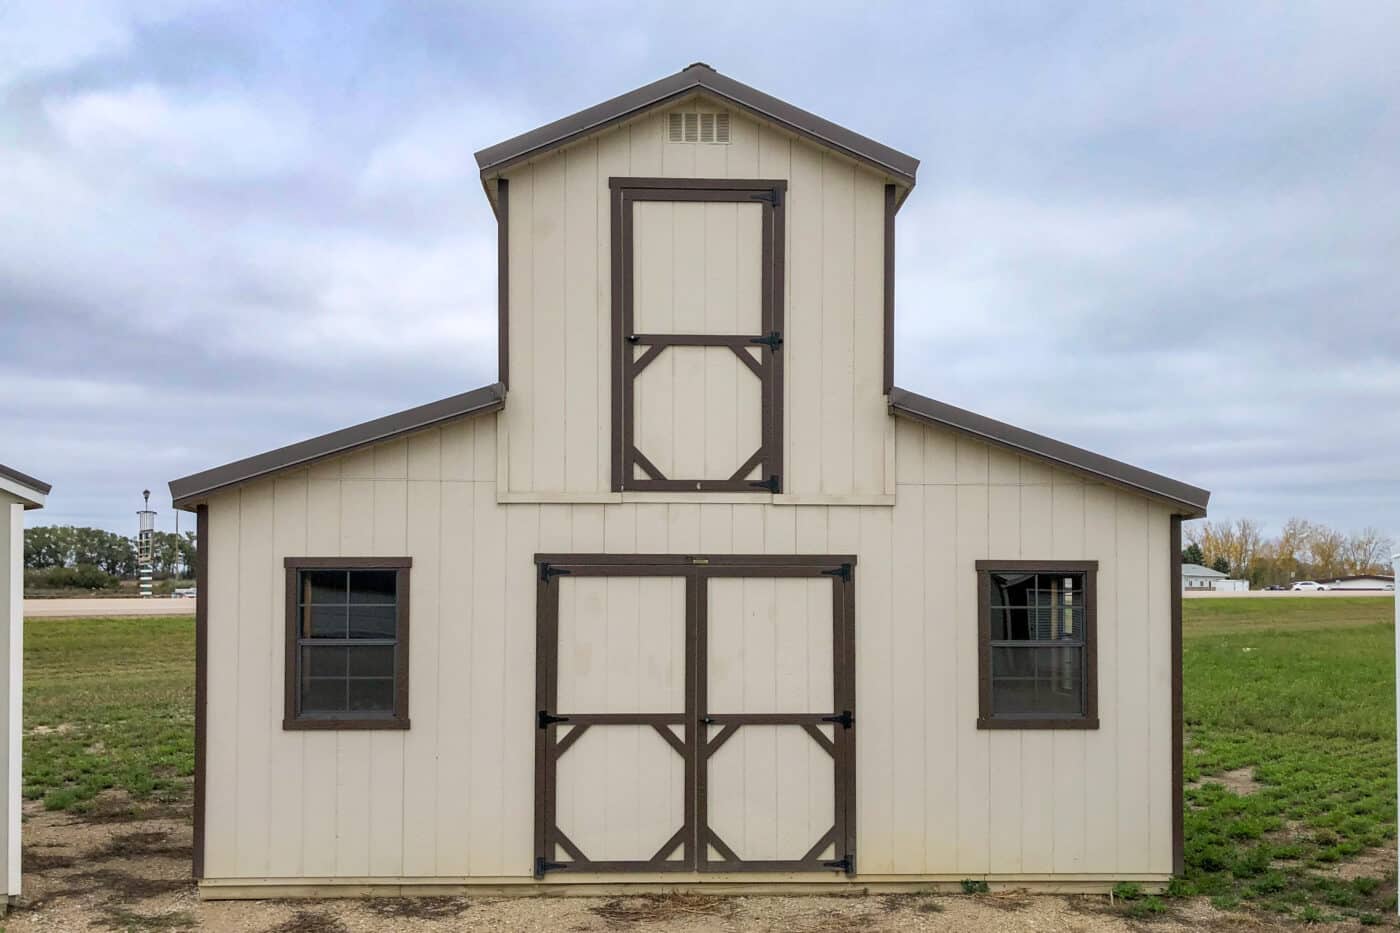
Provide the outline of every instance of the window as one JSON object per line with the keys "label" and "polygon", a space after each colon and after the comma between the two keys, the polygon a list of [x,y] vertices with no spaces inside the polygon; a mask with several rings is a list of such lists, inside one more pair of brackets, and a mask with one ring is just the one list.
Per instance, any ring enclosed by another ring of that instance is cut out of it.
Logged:
{"label": "window", "polygon": [[410,557],[391,558],[286,558],[287,645],[284,729],[408,728],[408,650]]}
{"label": "window", "polygon": [[1097,561],[978,561],[980,728],[1097,728],[1095,581]]}

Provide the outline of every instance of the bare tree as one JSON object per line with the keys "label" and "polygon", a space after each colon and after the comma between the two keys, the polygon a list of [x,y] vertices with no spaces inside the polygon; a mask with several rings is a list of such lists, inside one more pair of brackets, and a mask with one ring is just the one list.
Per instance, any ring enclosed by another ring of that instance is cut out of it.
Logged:
{"label": "bare tree", "polygon": [[1367,527],[1361,531],[1354,533],[1347,538],[1342,549],[1342,564],[1346,574],[1358,575],[1384,572],[1393,549],[1394,541],[1374,527]]}

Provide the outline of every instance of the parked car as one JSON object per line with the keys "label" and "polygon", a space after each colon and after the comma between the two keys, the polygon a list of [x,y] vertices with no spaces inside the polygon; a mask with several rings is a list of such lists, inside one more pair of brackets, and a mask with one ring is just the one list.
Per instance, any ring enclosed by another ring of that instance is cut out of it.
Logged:
{"label": "parked car", "polygon": [[1287,591],[1289,587],[1282,585],[1276,584],[1263,587],[1264,591]]}
{"label": "parked car", "polygon": [[197,587],[180,587],[173,590],[172,595],[176,598],[197,598]]}
{"label": "parked car", "polygon": [[1291,586],[1291,590],[1297,592],[1308,592],[1325,591],[1329,589],[1327,585],[1311,581],[1300,581],[1295,583]]}

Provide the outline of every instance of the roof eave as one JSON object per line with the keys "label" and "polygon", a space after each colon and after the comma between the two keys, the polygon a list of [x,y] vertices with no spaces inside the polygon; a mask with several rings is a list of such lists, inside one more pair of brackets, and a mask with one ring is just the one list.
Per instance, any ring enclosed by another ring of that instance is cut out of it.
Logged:
{"label": "roof eave", "polygon": [[26,511],[45,507],[47,497],[53,487],[49,484],[0,463],[0,489],[19,499]]}
{"label": "roof eave", "polygon": [[728,77],[698,62],[682,71],[476,152],[475,156],[483,178],[547,151],[698,90],[707,92],[815,142],[878,168],[911,190],[915,183],[919,160],[915,158]]}
{"label": "roof eave", "polygon": [[218,491],[288,469],[303,466],[458,418],[490,413],[504,406],[505,387],[498,382],[454,396],[402,411],[174,480],[169,483],[173,507],[189,511]]}
{"label": "roof eave", "polygon": [[1056,440],[896,387],[890,391],[889,406],[892,414],[923,423],[952,429],[997,446],[1037,458],[1088,477],[1118,485],[1163,502],[1173,508],[1173,513],[1187,519],[1201,518],[1206,515],[1210,495],[1209,491]]}

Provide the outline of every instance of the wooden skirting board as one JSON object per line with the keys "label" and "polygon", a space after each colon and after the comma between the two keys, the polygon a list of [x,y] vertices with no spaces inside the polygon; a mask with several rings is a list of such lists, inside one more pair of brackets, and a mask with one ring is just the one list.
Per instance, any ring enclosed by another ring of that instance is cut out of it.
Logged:
{"label": "wooden skirting board", "polygon": [[249,900],[279,898],[330,898],[432,896],[551,896],[555,897],[618,896],[683,892],[733,896],[778,895],[833,896],[837,895],[907,893],[960,894],[964,880],[985,881],[992,892],[1021,891],[1036,894],[1109,894],[1117,883],[1133,882],[1152,894],[1165,890],[1172,876],[1159,874],[1121,875],[983,875],[876,876],[851,880],[841,875],[820,879],[779,876],[764,880],[749,875],[717,876],[701,881],[641,877],[631,881],[582,876],[538,882],[530,878],[429,879],[425,878],[204,879],[198,887],[201,900]]}

